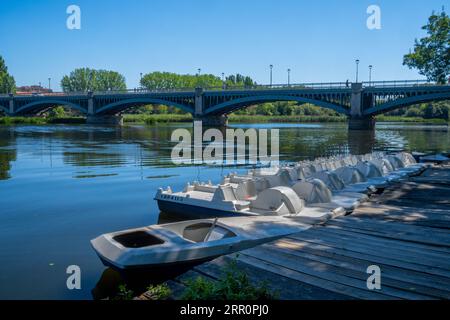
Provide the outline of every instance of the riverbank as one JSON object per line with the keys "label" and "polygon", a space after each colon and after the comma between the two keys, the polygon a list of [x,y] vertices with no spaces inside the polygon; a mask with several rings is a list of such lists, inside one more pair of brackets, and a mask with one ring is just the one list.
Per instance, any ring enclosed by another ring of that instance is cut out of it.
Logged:
{"label": "riverbank", "polygon": [[[307,116],[303,115],[283,116],[247,115],[229,115],[229,123],[314,123],[323,122],[332,123],[347,122],[346,116]],[[124,123],[129,124],[144,124],[151,125],[161,123],[180,123],[192,121],[192,115],[188,114],[124,114]],[[85,118],[81,117],[67,117],[55,118],[33,117],[0,117],[0,125],[31,124],[35,125],[50,124],[81,124],[85,123]],[[376,118],[376,122],[394,122],[411,123],[434,124],[448,124],[449,122],[444,119],[426,119],[419,117],[387,116],[381,115]]]}

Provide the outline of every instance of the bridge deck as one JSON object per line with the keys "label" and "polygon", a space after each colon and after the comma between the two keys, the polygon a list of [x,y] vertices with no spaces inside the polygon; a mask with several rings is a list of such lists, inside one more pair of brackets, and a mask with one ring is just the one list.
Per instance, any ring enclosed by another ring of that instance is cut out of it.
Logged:
{"label": "bridge deck", "polygon": [[[404,184],[392,186],[381,195],[356,210],[351,216],[343,217],[330,221],[325,226],[318,226],[297,234],[247,250],[240,252],[237,258],[238,267],[247,273],[252,282],[266,281],[268,287],[278,292],[280,299],[450,299],[450,165],[428,170],[420,177]],[[173,297],[177,298],[184,287],[185,280],[197,276],[215,279],[221,276],[223,266],[236,255],[231,255],[216,259],[198,266],[168,283],[173,290]],[[368,290],[366,285],[367,275],[366,270],[369,265],[378,265],[381,269],[381,290]]]}

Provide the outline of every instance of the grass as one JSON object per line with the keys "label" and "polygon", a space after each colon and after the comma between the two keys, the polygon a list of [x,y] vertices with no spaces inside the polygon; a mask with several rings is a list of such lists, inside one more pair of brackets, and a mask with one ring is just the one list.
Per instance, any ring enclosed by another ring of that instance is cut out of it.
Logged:
{"label": "grass", "polygon": [[216,281],[210,280],[200,277],[193,279],[186,280],[186,288],[181,298],[183,300],[271,300],[277,298],[277,294],[270,292],[265,282],[254,285],[251,283],[246,273],[238,269],[235,259],[223,268],[223,275]]}
{"label": "grass", "polygon": [[[169,287],[165,284],[160,284],[156,285],[151,285],[147,287],[146,296],[151,300],[165,300],[169,298],[172,293]],[[118,286],[117,293],[110,299],[115,300],[133,300],[135,296],[134,291],[128,288],[126,284],[122,284]]]}
{"label": "grass", "polygon": [[192,114],[124,114],[124,123],[136,124],[140,123],[141,124],[148,124],[150,125],[159,123],[178,122],[192,122]]}
{"label": "grass", "polygon": [[[327,122],[347,122],[346,116],[309,116],[303,115],[281,116],[251,115],[243,115],[231,114],[229,117],[229,123],[267,123],[271,122],[278,123],[304,123]],[[124,123],[131,124],[143,124],[152,125],[160,123],[192,122],[192,114],[124,114]],[[55,118],[33,117],[0,117],[0,125],[32,124],[36,125],[49,124],[61,124],[66,123],[75,124],[80,124],[85,123],[85,118],[81,117],[65,117]],[[376,117],[377,122],[393,122],[416,123],[441,124],[448,124],[448,120],[442,119],[426,119],[419,117],[389,116],[381,115]]]}
{"label": "grass", "polygon": [[328,115],[318,116],[295,115],[289,116],[277,116],[255,115],[239,115],[233,114],[229,116],[229,122],[240,123],[264,123],[271,122],[282,123],[305,122],[344,122],[348,119],[344,116],[326,116]]}
{"label": "grass", "polygon": [[79,123],[85,123],[85,119],[81,117],[54,118],[34,117],[0,117],[0,125],[11,125],[24,124],[41,125],[46,124]]}
{"label": "grass", "polygon": [[394,116],[389,116],[381,115],[376,117],[376,121],[379,122],[397,122],[418,123],[439,124],[448,124],[448,120],[434,118],[436,119],[425,119],[421,117],[414,117]]}

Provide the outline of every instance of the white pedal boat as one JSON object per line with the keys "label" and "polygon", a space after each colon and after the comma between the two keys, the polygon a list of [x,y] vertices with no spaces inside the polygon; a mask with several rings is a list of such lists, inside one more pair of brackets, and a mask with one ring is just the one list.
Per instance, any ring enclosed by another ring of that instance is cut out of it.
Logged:
{"label": "white pedal boat", "polygon": [[299,223],[294,220],[277,217],[243,217],[195,220],[164,224],[126,230],[104,234],[90,241],[92,246],[104,264],[119,270],[128,271],[140,269],[163,269],[168,267],[185,266],[203,262],[219,256],[250,248],[256,245],[274,240],[284,236],[308,229],[310,226]]}
{"label": "white pedal boat", "polygon": [[258,193],[255,189],[255,180],[248,180],[242,181],[236,186],[230,183],[218,185],[193,183],[193,185],[189,185],[181,192],[173,192],[169,187],[165,190],[159,189],[155,197],[161,211],[187,217],[230,217],[242,215],[247,216],[284,216],[302,223],[313,224],[317,224],[325,222],[334,217],[345,213],[344,208],[340,207],[331,208],[305,207],[305,201],[298,196],[292,188],[282,186],[264,189]]}

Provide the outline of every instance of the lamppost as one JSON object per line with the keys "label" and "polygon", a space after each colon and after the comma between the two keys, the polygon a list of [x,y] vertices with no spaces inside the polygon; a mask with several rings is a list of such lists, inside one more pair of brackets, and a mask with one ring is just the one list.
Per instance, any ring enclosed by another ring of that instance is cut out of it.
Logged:
{"label": "lamppost", "polygon": [[372,74],[372,70],[373,66],[371,65],[369,65],[369,86],[371,86]]}
{"label": "lamppost", "polygon": [[289,87],[290,85],[290,75],[291,69],[289,68],[287,70],[288,78],[288,82],[287,83]]}
{"label": "lamppost", "polygon": [[269,67],[270,67],[270,87],[272,87],[272,72],[273,66],[271,63]]}
{"label": "lamppost", "polygon": [[48,89],[51,90],[51,79],[49,76],[48,81]]}
{"label": "lamppost", "polygon": [[358,59],[354,62],[356,62],[356,83],[358,83],[358,78],[359,68],[359,64],[360,60]]}
{"label": "lamppost", "polygon": [[198,68],[198,74],[199,76],[201,72],[201,68]]}
{"label": "lamppost", "polygon": [[225,76],[224,72],[221,73],[222,79],[222,87],[224,91],[226,86],[225,80]]}

